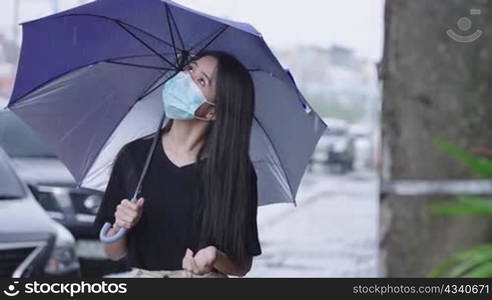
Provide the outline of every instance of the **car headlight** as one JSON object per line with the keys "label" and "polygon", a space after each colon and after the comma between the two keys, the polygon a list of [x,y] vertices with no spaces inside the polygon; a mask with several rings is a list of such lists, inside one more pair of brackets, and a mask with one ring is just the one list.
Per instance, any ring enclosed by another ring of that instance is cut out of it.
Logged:
{"label": "car headlight", "polygon": [[84,214],[95,215],[97,212],[102,200],[102,195],[98,194],[92,194],[82,190],[72,190],[70,193],[71,200],[76,212],[80,214]]}
{"label": "car headlight", "polygon": [[60,275],[80,268],[78,260],[75,249],[75,240],[71,233],[64,227],[60,224],[54,221],[56,230],[56,239],[53,251],[45,267],[45,272],[52,275]]}
{"label": "car headlight", "polygon": [[84,201],[84,205],[86,208],[87,209],[94,214],[97,214],[97,212],[100,206],[102,201],[102,197],[99,195],[89,195]]}

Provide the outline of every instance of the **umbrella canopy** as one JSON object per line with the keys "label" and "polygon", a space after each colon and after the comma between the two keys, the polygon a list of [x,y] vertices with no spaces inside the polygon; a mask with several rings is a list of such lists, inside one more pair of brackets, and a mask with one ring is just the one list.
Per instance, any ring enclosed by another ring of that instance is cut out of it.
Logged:
{"label": "umbrella canopy", "polygon": [[298,89],[292,77],[277,60],[259,32],[250,25],[223,19],[192,10],[171,1],[151,0],[100,0],[82,6],[23,24],[23,41],[15,85],[8,107],[29,125],[45,142],[49,143],[76,180],[78,186],[105,191],[117,152],[128,142],[153,133],[162,125],[164,112],[160,97],[164,83],[178,72],[195,56],[206,50],[219,50],[231,53],[249,69],[255,84],[255,112],[251,137],[250,156],[258,177],[258,201],[260,205],[294,201],[301,179],[314,148],[326,126],[316,113],[312,110]]}

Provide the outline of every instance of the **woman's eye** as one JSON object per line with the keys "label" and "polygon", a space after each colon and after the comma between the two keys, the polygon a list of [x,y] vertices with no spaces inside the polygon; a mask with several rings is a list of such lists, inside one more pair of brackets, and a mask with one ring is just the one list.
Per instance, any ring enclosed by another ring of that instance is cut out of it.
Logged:
{"label": "woman's eye", "polygon": [[201,79],[199,79],[200,84],[203,86],[205,86],[205,80]]}

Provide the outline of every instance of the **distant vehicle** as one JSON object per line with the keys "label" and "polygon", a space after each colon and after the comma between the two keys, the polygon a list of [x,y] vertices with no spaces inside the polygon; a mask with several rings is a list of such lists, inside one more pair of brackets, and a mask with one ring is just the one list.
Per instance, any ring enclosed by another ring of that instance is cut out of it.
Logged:
{"label": "distant vehicle", "polygon": [[75,180],[63,163],[57,157],[49,146],[42,142],[29,126],[10,110],[4,110],[0,109],[0,145],[11,158],[13,167],[17,173],[25,182],[29,183],[32,191],[40,205],[44,208],[49,216],[63,225],[77,238],[77,253],[80,259],[83,276],[98,277],[110,272],[127,270],[123,261],[115,262],[107,259],[101,243],[98,237],[99,232],[93,226],[95,216],[102,200],[103,193],[93,190],[77,188]]}
{"label": "distant vehicle", "polygon": [[328,128],[320,139],[311,160],[311,164],[319,163],[331,169],[335,169],[339,172],[344,173],[353,170],[355,157],[355,140],[349,131],[349,126],[346,121],[338,119],[324,118],[323,121],[327,124]]}
{"label": "distant vehicle", "polygon": [[35,199],[28,185],[19,178],[15,172],[6,153],[0,147],[0,277],[28,278],[33,277],[80,277],[80,267],[75,248],[75,239],[67,229],[49,217]]}
{"label": "distant vehicle", "polygon": [[374,127],[370,124],[358,124],[350,126],[350,131],[351,135],[355,138],[355,158],[356,156],[355,164],[355,169],[363,169],[372,168],[374,162],[372,161],[373,157],[372,139],[374,136]]}

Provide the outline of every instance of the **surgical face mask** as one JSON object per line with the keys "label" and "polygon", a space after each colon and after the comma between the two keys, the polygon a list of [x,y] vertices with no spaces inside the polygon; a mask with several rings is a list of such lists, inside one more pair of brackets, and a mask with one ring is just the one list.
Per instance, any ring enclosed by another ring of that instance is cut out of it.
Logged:
{"label": "surgical face mask", "polygon": [[212,105],[216,105],[214,103],[207,101],[199,87],[197,86],[188,73],[181,71],[165,83],[162,94],[162,99],[166,116],[171,119],[179,119],[183,120],[198,119],[208,121],[210,120],[195,115],[195,113],[202,104],[206,102]]}

